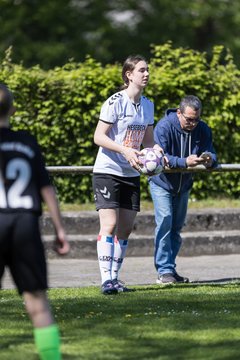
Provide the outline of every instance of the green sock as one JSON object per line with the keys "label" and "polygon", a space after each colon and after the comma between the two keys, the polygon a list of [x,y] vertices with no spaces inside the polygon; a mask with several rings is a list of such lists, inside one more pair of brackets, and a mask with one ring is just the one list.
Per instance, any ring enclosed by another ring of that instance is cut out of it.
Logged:
{"label": "green sock", "polygon": [[60,339],[58,327],[56,324],[54,324],[47,327],[41,328],[36,328],[34,329],[34,333],[35,343],[41,360],[61,360],[60,345]]}

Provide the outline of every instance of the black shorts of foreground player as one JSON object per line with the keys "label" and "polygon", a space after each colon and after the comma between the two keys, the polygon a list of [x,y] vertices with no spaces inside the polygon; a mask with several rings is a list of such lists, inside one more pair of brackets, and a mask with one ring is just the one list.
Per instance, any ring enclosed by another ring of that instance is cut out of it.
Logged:
{"label": "black shorts of foreground player", "polygon": [[23,295],[26,308],[34,327],[35,342],[40,358],[44,360],[57,360],[61,359],[59,330],[54,322],[46,292],[47,286],[47,273],[45,256],[39,228],[39,217],[42,212],[42,198],[45,202],[51,214],[56,233],[55,249],[60,254],[68,253],[69,247],[62,224],[59,208],[55,193],[49,179],[39,147],[34,137],[23,131],[14,131],[10,129],[9,118],[14,112],[12,93],[4,84],[0,84],[0,283],[6,266],[8,267],[18,290],[19,294]]}
{"label": "black shorts of foreground player", "polygon": [[148,64],[142,56],[130,56],[125,61],[122,68],[123,90],[116,93],[106,100],[101,109],[100,118],[95,131],[94,140],[99,148],[93,171],[93,186],[96,208],[99,214],[100,224],[97,246],[98,258],[102,282],[101,290],[103,294],[111,294],[130,290],[118,280],[119,271],[125,256],[128,245],[128,239],[133,227],[135,217],[140,208],[140,198],[139,163],[138,157],[141,145],[145,147],[153,147],[161,153],[161,147],[154,143],[153,135],[154,115],[154,104],[141,94],[149,81],[149,73]]}

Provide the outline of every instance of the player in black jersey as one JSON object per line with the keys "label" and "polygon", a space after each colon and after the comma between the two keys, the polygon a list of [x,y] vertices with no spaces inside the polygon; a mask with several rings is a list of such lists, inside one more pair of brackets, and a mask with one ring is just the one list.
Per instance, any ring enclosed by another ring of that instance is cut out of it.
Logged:
{"label": "player in black jersey", "polygon": [[12,93],[4,84],[0,84],[0,282],[6,266],[10,269],[11,274],[19,292],[24,298],[26,308],[34,327],[35,342],[41,359],[48,360],[57,360],[61,359],[59,334],[57,326],[54,322],[46,292],[47,286],[47,279],[46,262],[39,227],[39,217],[42,212],[41,204],[42,200],[46,203],[51,215],[56,232],[56,251],[60,254],[65,254],[69,251],[69,247],[62,224],[60,211],[54,189],[51,183],[38,145],[34,137],[24,131],[14,131],[10,129],[9,118],[14,112]]}

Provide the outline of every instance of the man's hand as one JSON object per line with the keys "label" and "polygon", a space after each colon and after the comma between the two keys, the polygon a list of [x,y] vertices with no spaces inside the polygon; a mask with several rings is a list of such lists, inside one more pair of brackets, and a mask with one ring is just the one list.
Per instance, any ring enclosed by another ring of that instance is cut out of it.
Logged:
{"label": "man's hand", "polygon": [[186,162],[187,166],[189,167],[193,167],[199,165],[203,165],[207,167],[211,167],[212,165],[212,161],[211,154],[207,154],[209,155],[206,157],[199,157],[196,155],[191,155],[187,157]]}

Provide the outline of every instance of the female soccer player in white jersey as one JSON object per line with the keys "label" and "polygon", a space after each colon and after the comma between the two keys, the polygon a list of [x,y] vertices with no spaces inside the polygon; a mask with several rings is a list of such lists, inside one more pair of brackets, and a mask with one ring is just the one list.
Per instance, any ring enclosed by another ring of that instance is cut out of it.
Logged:
{"label": "female soccer player in white jersey", "polygon": [[132,230],[135,217],[140,208],[140,175],[137,169],[139,165],[138,157],[141,145],[145,147],[153,147],[162,152],[161,148],[153,141],[154,107],[153,102],[141,95],[149,80],[149,71],[148,64],[142,56],[128,56],[122,67],[123,90],[116,93],[106,100],[101,109],[100,116],[94,135],[94,141],[99,147],[93,171],[93,186],[96,208],[99,214],[100,228],[97,244],[98,259],[102,281],[101,290],[103,294],[111,294],[130,290],[121,284],[118,279],[118,274],[127,250],[129,236]]}

